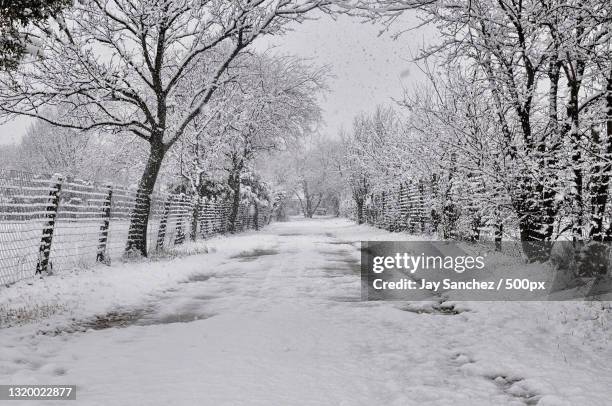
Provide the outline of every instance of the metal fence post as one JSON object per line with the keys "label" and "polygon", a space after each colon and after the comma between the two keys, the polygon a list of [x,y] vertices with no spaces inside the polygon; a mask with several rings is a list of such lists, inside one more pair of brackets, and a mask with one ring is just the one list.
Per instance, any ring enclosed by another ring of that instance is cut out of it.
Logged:
{"label": "metal fence post", "polygon": [[97,251],[96,262],[110,264],[110,258],[107,254],[107,248],[108,238],[110,223],[111,209],[112,195],[113,192],[112,187],[110,184],[106,186],[107,190],[105,199],[103,203],[102,210],[102,217],[103,221],[100,227],[99,242]]}
{"label": "metal fence post", "polygon": [[35,274],[41,274],[44,272],[48,272],[49,262],[53,236],[57,215],[60,199],[60,193],[63,181],[63,176],[55,174],[53,183],[49,191],[49,197],[45,213],[46,222],[43,227],[39,251],[38,261]]}

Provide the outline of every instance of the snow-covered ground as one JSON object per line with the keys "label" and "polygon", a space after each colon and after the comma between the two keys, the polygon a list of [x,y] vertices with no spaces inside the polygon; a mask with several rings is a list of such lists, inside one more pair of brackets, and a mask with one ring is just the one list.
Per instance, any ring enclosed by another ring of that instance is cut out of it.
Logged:
{"label": "snow-covered ground", "polygon": [[[393,240],[417,238],[355,225],[343,219],[315,219],[273,224],[261,232],[214,238],[205,244],[208,252],[169,260],[95,268],[16,284],[0,292],[0,312],[41,316],[35,321],[20,325],[16,315],[7,321],[15,325],[2,329],[0,355],[0,384],[77,384],[77,400],[65,404],[102,405],[375,405],[554,405],[601,406],[612,405],[612,313],[609,303],[567,302],[459,302],[453,312],[439,311],[439,303],[360,302],[359,240]],[[185,251],[203,251],[204,245],[184,247]]]}

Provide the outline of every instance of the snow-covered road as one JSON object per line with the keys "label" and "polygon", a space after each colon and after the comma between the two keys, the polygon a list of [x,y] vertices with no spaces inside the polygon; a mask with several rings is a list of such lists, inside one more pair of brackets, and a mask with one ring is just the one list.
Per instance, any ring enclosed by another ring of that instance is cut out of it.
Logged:
{"label": "snow-covered road", "polygon": [[[78,384],[77,401],[65,403],[84,405],[375,405],[603,405],[612,405],[612,335],[610,311],[601,311],[602,304],[572,303],[458,303],[455,312],[436,311],[436,303],[360,302],[358,240],[410,238],[335,219],[316,219],[274,224],[263,231],[210,242],[215,252],[170,261],[161,275],[164,283],[156,285],[158,278],[145,276],[146,269],[122,269],[122,274],[109,270],[109,279],[85,284],[89,294],[65,295],[68,305],[82,302],[72,329],[55,327],[67,316],[59,314],[39,323],[3,329],[0,356],[0,379],[1,383]],[[105,300],[125,305],[103,317],[93,303]],[[34,296],[51,298],[53,280]],[[86,275],[74,275],[65,284],[74,288]],[[15,302],[15,297],[0,301],[0,306]],[[37,286],[16,286],[20,293]],[[133,280],[133,295],[125,284]]]}

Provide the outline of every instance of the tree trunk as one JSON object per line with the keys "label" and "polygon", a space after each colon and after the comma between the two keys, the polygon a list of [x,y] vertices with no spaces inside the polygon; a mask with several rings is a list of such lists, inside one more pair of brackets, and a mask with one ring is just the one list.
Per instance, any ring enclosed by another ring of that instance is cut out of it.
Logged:
{"label": "tree trunk", "polygon": [[579,126],[578,96],[580,87],[580,83],[572,83],[570,86],[570,100],[567,109],[567,114],[570,121],[570,141],[572,145],[572,153],[571,158],[572,162],[573,182],[573,191],[572,195],[573,201],[573,219],[572,236],[574,241],[578,241],[583,239],[583,221],[584,217],[583,188],[584,178],[582,169],[583,163],[580,128]]}
{"label": "tree trunk", "polygon": [[340,199],[338,196],[334,195],[335,196],[332,196],[331,200],[333,207],[333,214],[335,217],[339,217],[340,215]]}
{"label": "tree trunk", "polygon": [[528,262],[546,262],[550,257],[550,251],[552,247],[552,242],[550,241],[550,237],[543,233],[542,232],[542,214],[526,214],[519,220],[520,238],[523,251],[527,258]]}
{"label": "tree trunk", "polygon": [[323,196],[320,192],[317,196],[318,196],[318,200],[317,200],[316,204],[312,205],[311,208],[311,215],[308,217],[312,218],[317,211],[321,203]]}
{"label": "tree trunk", "polygon": [[363,213],[364,199],[362,198],[355,198],[357,215],[357,223],[359,224],[364,224]]}
{"label": "tree trunk", "polygon": [[606,153],[604,162],[599,161],[595,168],[597,174],[593,182],[595,185],[592,191],[592,226],[590,232],[591,238],[596,241],[608,241],[612,240],[611,235],[612,227],[608,227],[607,231],[604,234],[604,215],[608,201],[609,187],[612,173],[612,164],[609,162],[612,157],[612,68],[608,76],[606,91]]}
{"label": "tree trunk", "polygon": [[150,147],[150,153],[143,173],[139,182],[138,187],[135,206],[131,216],[130,224],[128,234],[128,239],[125,250],[126,254],[133,253],[137,253],[145,257],[147,256],[147,231],[150,212],[151,201],[151,197],[162,163],[165,153],[164,145],[160,143],[152,143]]}
{"label": "tree trunk", "polygon": [[502,247],[503,227],[503,223],[499,222],[496,225],[495,231],[495,235],[494,239],[495,243],[495,251],[500,252],[502,251]]}
{"label": "tree trunk", "polygon": [[[520,238],[524,254],[527,258],[528,262],[544,262],[548,260],[550,256],[550,250],[552,246],[551,240],[553,232],[553,227],[556,214],[556,210],[554,198],[554,191],[546,190],[543,186],[537,179],[533,179],[528,175],[522,175],[517,178],[516,193],[512,195],[512,204],[519,219],[519,224]],[[545,172],[542,176],[546,176]]]}
{"label": "tree trunk", "polygon": [[304,217],[308,218],[312,218],[312,208],[311,210],[312,204],[311,198],[312,200],[312,198],[309,193],[308,183],[306,181],[302,181],[303,192],[304,194],[305,206],[302,207],[304,215]]}
{"label": "tree trunk", "polygon": [[310,218],[312,218],[314,213],[313,214],[312,207],[312,197],[310,196],[306,196],[305,201],[306,199],[306,204],[305,217]]}
{"label": "tree trunk", "polygon": [[200,218],[201,200],[197,194],[192,197],[193,201],[193,205],[191,223],[190,237],[191,241],[196,241],[198,234],[198,226],[200,222]]}
{"label": "tree trunk", "polygon": [[476,242],[480,240],[481,216],[477,214],[475,214],[472,219],[471,225],[472,229],[471,232],[470,239],[472,242]]}

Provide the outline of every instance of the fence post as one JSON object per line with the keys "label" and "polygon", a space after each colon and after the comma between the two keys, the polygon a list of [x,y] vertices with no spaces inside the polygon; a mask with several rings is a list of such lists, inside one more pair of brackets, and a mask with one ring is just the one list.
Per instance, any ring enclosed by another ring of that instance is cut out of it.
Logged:
{"label": "fence post", "polygon": [[410,194],[409,183],[402,183],[403,202],[402,205],[402,231],[408,231],[410,226]]}
{"label": "fence post", "polygon": [[184,224],[184,219],[185,211],[184,206],[185,200],[185,195],[181,193],[179,198],[177,200],[179,201],[178,214],[176,228],[176,234],[174,244],[177,245],[183,244],[185,240]]}
{"label": "fence post", "polygon": [[419,220],[418,215],[419,215],[418,200],[417,191],[418,193],[418,187],[414,180],[415,179],[411,179],[409,186],[409,214],[410,212],[409,219],[409,233],[415,234],[417,229],[417,224]]}
{"label": "fence post", "polygon": [[99,242],[97,252],[96,262],[110,264],[110,257],[107,256],[107,248],[108,238],[110,223],[111,207],[112,197],[112,185],[106,185],[107,190],[105,199],[103,203],[102,210],[102,216],[103,220],[100,227]]}
{"label": "fence post", "polygon": [[220,233],[226,234],[228,232],[229,228],[229,212],[230,206],[225,201],[221,201],[220,203],[219,210],[219,217],[221,226],[220,227]]}
{"label": "fence post", "polygon": [[210,224],[209,228],[210,236],[216,235],[217,233],[218,226],[217,225],[217,200],[214,196],[213,198],[209,200],[209,215],[208,213]]}
{"label": "fence post", "polygon": [[213,230],[214,230],[213,204],[213,200],[209,197],[205,197],[203,202],[202,209],[202,213],[203,225],[201,230],[203,238],[207,239],[214,234]]}
{"label": "fence post", "polygon": [[200,209],[199,218],[199,234],[200,238],[205,239],[206,239],[206,231],[207,227],[206,220],[206,200],[207,202],[206,196],[200,198],[200,206],[199,211]]}
{"label": "fence post", "polygon": [[209,225],[210,235],[212,236],[217,234],[218,227],[217,220],[217,209],[218,203],[217,198],[213,197],[209,202],[209,215],[210,227]]}
{"label": "fence post", "polygon": [[254,216],[253,220],[254,230],[259,231],[259,206],[257,202],[254,202]]}
{"label": "fence post", "polygon": [[55,174],[54,177],[54,182],[49,191],[49,197],[46,209],[46,214],[45,216],[47,220],[43,227],[42,235],[39,250],[38,262],[36,269],[36,274],[41,274],[44,272],[48,272],[49,262],[53,236],[60,198],[60,193],[63,181],[63,176]]}
{"label": "fence post", "polygon": [[421,229],[421,233],[425,233],[426,223],[426,219],[424,211],[425,209],[425,187],[423,179],[419,179],[418,183],[419,197],[419,217]]}
{"label": "fence post", "polygon": [[156,251],[161,251],[164,246],[167,228],[167,224],[171,208],[172,203],[173,195],[169,194],[164,204],[164,208],[162,216],[160,222],[156,244]]}

